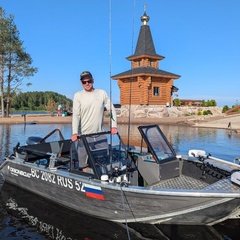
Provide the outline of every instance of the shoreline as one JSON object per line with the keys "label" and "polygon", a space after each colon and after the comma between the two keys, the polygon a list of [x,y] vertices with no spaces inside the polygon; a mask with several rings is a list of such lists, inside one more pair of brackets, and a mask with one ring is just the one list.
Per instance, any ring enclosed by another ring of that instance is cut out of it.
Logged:
{"label": "shoreline", "polygon": [[[235,115],[225,116],[226,115],[216,116],[194,116],[196,115],[190,116],[173,117],[157,118],[133,118],[129,119],[128,117],[118,117],[117,120],[118,124],[128,124],[130,119],[131,124],[140,124],[138,125],[145,124],[143,125],[150,124],[156,124],[175,125],[190,126],[194,127],[215,128],[226,129],[233,130],[240,133],[240,113]],[[62,124],[71,124],[72,118],[71,116],[56,116],[36,114],[28,114],[25,118],[21,115],[12,115],[8,118],[0,118],[0,124],[53,124],[57,123]],[[109,119],[105,119],[105,123],[109,122]]]}

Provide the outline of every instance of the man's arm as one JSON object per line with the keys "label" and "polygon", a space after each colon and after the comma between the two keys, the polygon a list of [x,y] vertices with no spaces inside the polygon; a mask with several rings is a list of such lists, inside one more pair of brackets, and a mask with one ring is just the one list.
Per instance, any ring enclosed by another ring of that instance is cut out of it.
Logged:
{"label": "man's arm", "polygon": [[78,130],[79,132],[80,115],[80,106],[79,95],[77,92],[74,96],[73,103],[72,120],[72,141],[76,141],[78,136],[79,136]]}

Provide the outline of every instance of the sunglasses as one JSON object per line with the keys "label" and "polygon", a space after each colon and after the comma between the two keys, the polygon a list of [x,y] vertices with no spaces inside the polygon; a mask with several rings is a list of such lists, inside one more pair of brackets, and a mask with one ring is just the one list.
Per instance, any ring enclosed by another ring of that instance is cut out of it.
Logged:
{"label": "sunglasses", "polygon": [[81,80],[82,84],[86,85],[84,84],[88,83],[90,84],[93,83],[93,80],[91,79],[86,81],[82,81]]}

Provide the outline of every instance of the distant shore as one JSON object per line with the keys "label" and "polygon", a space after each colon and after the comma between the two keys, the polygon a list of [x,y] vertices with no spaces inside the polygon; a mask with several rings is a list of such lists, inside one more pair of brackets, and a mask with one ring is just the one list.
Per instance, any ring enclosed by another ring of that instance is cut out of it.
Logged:
{"label": "distant shore", "polygon": [[[208,117],[200,116],[186,116],[176,117],[154,118],[133,118],[129,119],[128,117],[122,118],[123,117],[117,118],[118,124],[128,124],[130,119],[131,124],[140,124],[138,125],[145,124],[143,125],[150,124],[160,124],[177,125],[181,125],[197,127],[217,128],[226,129],[231,129],[240,132],[240,114],[237,115],[225,116],[224,115],[220,116],[212,116]],[[56,123],[63,124],[71,124],[72,118],[71,116],[53,116],[45,114],[28,114],[25,118],[21,115],[12,115],[8,118],[0,118],[0,124],[25,124],[23,123],[30,124],[52,124]],[[110,119],[105,119],[106,123]]]}

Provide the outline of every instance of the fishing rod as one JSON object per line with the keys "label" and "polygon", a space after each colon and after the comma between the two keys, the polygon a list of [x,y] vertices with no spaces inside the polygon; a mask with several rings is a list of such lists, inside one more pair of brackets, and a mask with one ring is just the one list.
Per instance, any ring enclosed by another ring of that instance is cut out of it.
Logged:
{"label": "fishing rod", "polygon": [[[127,133],[128,131],[127,144],[129,150],[130,144],[130,139],[131,123],[130,125],[131,121],[131,113],[132,97],[132,86],[133,76],[132,78],[133,74],[133,68],[131,63],[131,74],[130,79],[129,96],[129,104],[128,121],[128,129]],[[132,31],[132,55],[134,52],[134,30],[135,20],[136,4],[136,0],[134,0],[133,12],[133,16]]]}
{"label": "fishing rod", "polygon": [[[111,79],[112,71],[112,41],[111,43],[112,35],[112,16],[111,18],[112,10],[112,5],[111,0],[109,0],[109,77],[110,95],[110,131],[112,128],[112,83]],[[110,174],[112,175],[113,170],[112,167],[112,141],[113,143],[112,136],[112,132],[110,135],[110,151],[111,153],[109,157],[110,157]]]}

